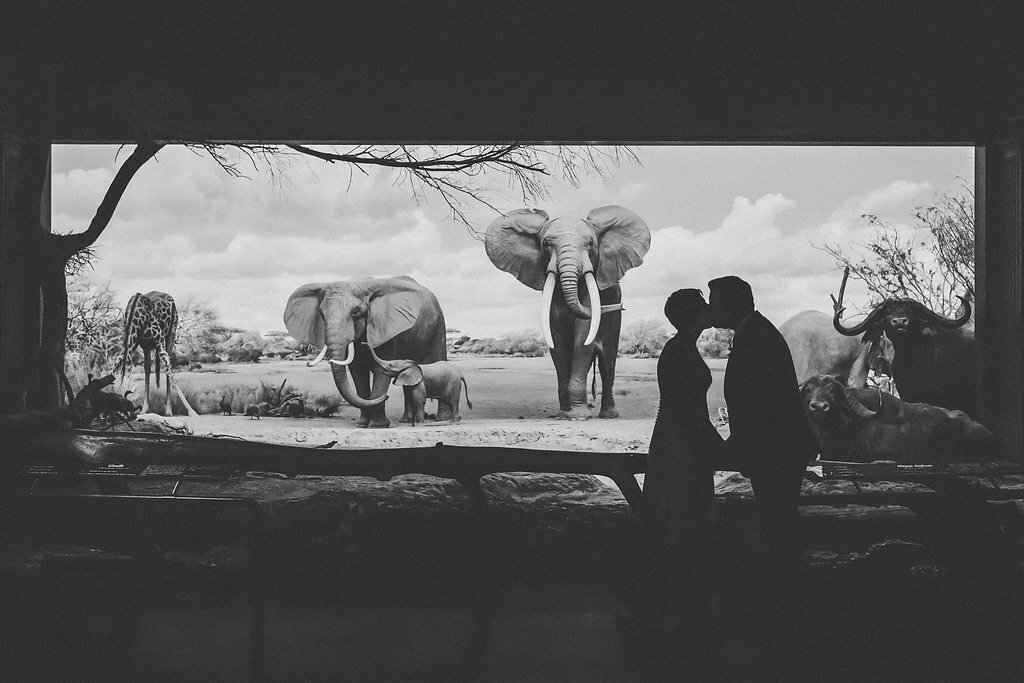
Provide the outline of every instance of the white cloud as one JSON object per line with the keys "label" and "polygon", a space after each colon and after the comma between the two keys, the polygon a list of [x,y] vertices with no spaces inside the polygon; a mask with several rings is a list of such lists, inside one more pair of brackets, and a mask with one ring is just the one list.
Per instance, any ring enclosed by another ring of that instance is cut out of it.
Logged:
{"label": "white cloud", "polygon": [[[95,280],[110,281],[123,300],[136,291],[163,290],[183,301],[191,295],[215,308],[226,323],[253,329],[280,329],[284,303],[294,289],[305,282],[347,279],[360,275],[410,274],[437,294],[449,324],[475,337],[538,327],[540,295],[491,265],[480,242],[470,239],[464,227],[449,220],[445,204],[435,197],[420,207],[389,171],[367,173],[295,160],[283,181],[270,181],[265,173],[249,179],[229,177],[213,161],[180,148],[166,148],[137,174],[100,241]],[[653,232],[651,249],[643,264],[623,279],[624,323],[645,318],[661,319],[665,296],[679,287],[705,287],[708,279],[731,272],[750,280],[759,308],[776,323],[805,308],[829,309],[828,293],[837,290],[839,276],[829,256],[814,245],[868,241],[872,233],[859,215],[876,212],[892,222],[908,219],[908,204],[936,185],[927,178],[874,181],[878,171],[856,177],[862,192],[850,197],[837,182],[826,203],[806,193],[798,175],[788,183],[773,175],[733,189],[733,174],[714,181],[734,191],[719,190],[713,199],[693,192],[713,151],[684,147],[658,150],[659,164],[671,157],[674,165],[625,165],[608,178],[586,177],[577,189],[555,181],[550,199],[536,204],[553,215],[583,215],[596,206],[621,203],[648,219]],[[55,153],[53,184],[55,229],[85,228],[113,176],[114,147]],[[487,206],[467,205],[471,223],[481,230],[495,215]],[[502,208],[519,208],[523,201],[505,197],[495,203]],[[936,170],[936,175],[970,175],[958,168]],[[771,148],[743,153],[771,155]],[[850,283],[850,297],[857,296],[856,283]],[[899,179],[898,168],[886,172]]]}
{"label": "white cloud", "polygon": [[903,202],[920,195],[931,188],[931,184],[902,180],[895,180],[886,186],[868,193],[858,201],[855,211],[857,215],[875,213],[881,209]]}

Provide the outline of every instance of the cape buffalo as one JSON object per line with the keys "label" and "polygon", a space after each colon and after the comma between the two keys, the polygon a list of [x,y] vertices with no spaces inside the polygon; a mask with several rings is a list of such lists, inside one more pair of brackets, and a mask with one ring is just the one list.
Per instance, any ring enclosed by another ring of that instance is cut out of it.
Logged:
{"label": "cape buffalo", "polygon": [[780,325],[779,330],[789,347],[799,384],[815,374],[831,375],[852,386],[864,386],[868,369],[873,369],[878,373],[890,374],[889,363],[893,346],[883,337],[875,341],[870,348],[864,348],[861,338],[843,335],[834,328],[831,316],[821,311],[805,310],[793,316]]}
{"label": "cape buffalo", "polygon": [[849,336],[864,334],[865,339],[880,339],[883,333],[893,345],[892,375],[899,394],[904,400],[962,410],[973,416],[977,415],[977,380],[978,370],[977,347],[973,330],[964,327],[971,317],[971,306],[967,298],[961,296],[962,314],[955,318],[944,317],[917,301],[907,298],[889,298],[878,305],[858,324],[848,327],[841,322],[843,308],[843,294],[849,273],[848,267],[845,272],[838,299],[833,297],[834,310],[833,325],[839,333]]}
{"label": "cape buffalo", "polygon": [[992,433],[963,412],[920,403],[906,402],[878,389],[847,387],[836,378],[828,375],[815,375],[801,385],[801,400],[820,448],[822,458],[828,460],[866,462],[882,460],[903,463],[944,464],[954,462],[980,462],[997,460],[997,442]]}

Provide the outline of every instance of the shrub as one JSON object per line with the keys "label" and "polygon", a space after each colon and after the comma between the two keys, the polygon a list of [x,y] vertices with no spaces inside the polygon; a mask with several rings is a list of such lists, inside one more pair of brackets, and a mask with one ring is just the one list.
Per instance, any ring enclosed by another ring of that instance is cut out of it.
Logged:
{"label": "shrub", "polygon": [[88,372],[99,375],[110,369],[120,354],[122,343],[122,309],[113,303],[116,292],[108,285],[95,285],[83,276],[73,276],[67,281],[68,307],[65,372],[70,376],[80,374],[83,385]]}
{"label": "shrub", "polygon": [[263,353],[260,349],[236,346],[227,349],[226,354],[229,362],[258,362]]}
{"label": "shrub", "polygon": [[664,326],[660,321],[649,319],[641,319],[630,323],[620,334],[618,350],[619,354],[626,354],[638,357],[649,357],[660,351],[669,338]]}
{"label": "shrub", "polygon": [[516,333],[511,333],[498,338],[470,339],[466,337],[461,338],[453,344],[451,350],[461,353],[487,354],[494,355],[512,355],[518,357],[534,357],[546,355],[546,344],[534,330]]}
{"label": "shrub", "polygon": [[[178,384],[191,406],[200,414],[221,414],[220,403],[222,399],[230,403],[232,412],[242,414],[248,405],[265,403],[275,407],[281,399],[297,389],[286,381],[276,385],[271,385],[258,378],[255,385],[248,383],[233,383],[228,375],[223,381],[217,380],[210,381],[210,375],[206,375],[204,380],[191,381],[184,377]],[[340,396],[305,395],[306,404],[325,409],[332,406],[336,409],[341,403]],[[165,401],[165,392],[162,387],[158,392],[155,387],[150,396],[150,411],[162,413]],[[180,403],[175,396],[173,400],[173,407],[176,412],[183,412]],[[140,397],[144,389],[140,386],[137,390]]]}
{"label": "shrub", "polygon": [[697,344],[698,349],[705,358],[716,359],[727,358],[733,334],[732,330],[728,330],[713,328],[704,331],[698,339]]}

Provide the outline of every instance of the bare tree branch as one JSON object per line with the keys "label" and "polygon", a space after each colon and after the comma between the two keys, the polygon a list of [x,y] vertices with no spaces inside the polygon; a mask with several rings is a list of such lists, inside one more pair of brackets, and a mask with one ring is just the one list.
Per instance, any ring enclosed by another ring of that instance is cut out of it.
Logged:
{"label": "bare tree branch", "polygon": [[542,147],[517,143],[454,146],[424,145],[356,145],[343,152],[294,143],[286,146],[226,144],[192,142],[190,148],[209,155],[228,173],[237,177],[246,177],[239,161],[230,159],[224,152],[224,147],[236,147],[254,167],[265,165],[280,178],[284,176],[280,166],[290,152],[330,163],[344,163],[365,173],[365,167],[389,168],[397,172],[396,185],[407,185],[413,198],[418,202],[425,201],[429,193],[436,193],[448,208],[451,216],[464,225],[475,238],[482,239],[481,234],[473,228],[465,210],[466,202],[477,202],[497,212],[497,206],[487,197],[497,189],[493,187],[495,175],[506,179],[506,189],[517,192],[524,202],[548,197],[547,179],[559,171],[563,180],[576,187],[585,175],[607,176],[610,168],[626,161],[640,163],[635,153],[627,147],[569,146]]}
{"label": "bare tree branch", "polygon": [[[917,208],[914,215],[917,224],[911,232],[902,233],[895,225],[883,222],[875,215],[862,215],[875,230],[875,237],[867,245],[851,243],[844,247],[832,243],[817,248],[829,254],[840,268],[849,268],[851,273],[866,284],[873,297],[868,306],[874,306],[885,298],[899,297],[912,298],[945,315],[953,315],[959,310],[961,293],[973,299],[975,289],[974,228],[974,194],[971,185],[962,179],[962,193],[939,195],[932,206]],[[852,255],[851,249],[861,250],[860,256]],[[919,234],[925,231],[928,236],[923,240]]]}
{"label": "bare tree branch", "polygon": [[87,229],[83,232],[70,235],[52,236],[58,243],[57,257],[67,262],[74,254],[92,246],[109,223],[114,211],[130,182],[138,170],[162,148],[165,144],[151,141],[144,141],[139,143],[117,172]]}

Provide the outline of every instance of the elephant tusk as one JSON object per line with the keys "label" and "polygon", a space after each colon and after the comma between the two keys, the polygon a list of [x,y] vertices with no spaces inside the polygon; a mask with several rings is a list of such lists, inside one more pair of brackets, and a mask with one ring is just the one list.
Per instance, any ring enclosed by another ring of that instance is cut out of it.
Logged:
{"label": "elephant tusk", "polygon": [[354,342],[350,342],[348,346],[347,355],[346,359],[343,361],[338,361],[334,359],[330,359],[329,362],[334,365],[339,366],[347,366],[354,360],[355,356],[355,347]]}
{"label": "elephant tusk", "polygon": [[588,292],[591,314],[590,327],[584,345],[592,344],[596,338],[600,324],[601,316],[600,294],[598,286],[593,272],[587,272],[584,276]]}
{"label": "elephant tusk", "polygon": [[554,342],[552,337],[550,321],[551,309],[556,280],[556,274],[553,272],[548,272],[542,291],[541,322],[541,327],[545,342],[549,348],[554,349]]}
{"label": "elephant tusk", "polygon": [[312,360],[307,362],[307,367],[312,367],[317,365],[323,360],[326,355],[328,348],[326,344],[324,346],[318,355]]}

